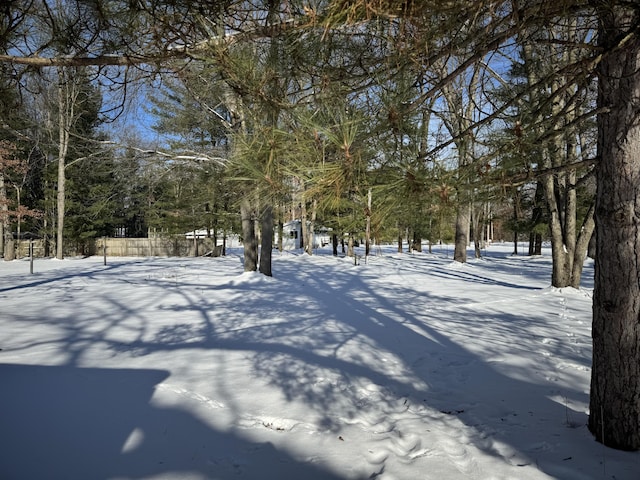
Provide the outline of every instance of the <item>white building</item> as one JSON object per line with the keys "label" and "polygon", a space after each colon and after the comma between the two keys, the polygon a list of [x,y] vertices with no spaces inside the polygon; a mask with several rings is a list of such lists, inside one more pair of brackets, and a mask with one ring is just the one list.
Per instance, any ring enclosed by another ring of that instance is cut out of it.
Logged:
{"label": "white building", "polygon": [[[293,250],[302,248],[301,244],[302,238],[302,222],[299,220],[294,220],[283,224],[282,245],[283,250]],[[313,249],[330,243],[330,229],[322,227],[315,227],[319,231],[314,232],[313,239]],[[276,240],[275,245],[278,245],[277,230],[276,233]]]}

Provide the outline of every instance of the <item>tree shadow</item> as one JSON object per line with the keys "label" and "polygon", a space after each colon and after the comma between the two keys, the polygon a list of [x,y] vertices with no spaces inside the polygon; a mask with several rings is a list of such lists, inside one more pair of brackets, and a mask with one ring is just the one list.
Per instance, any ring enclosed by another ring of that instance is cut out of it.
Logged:
{"label": "tree shadow", "polygon": [[[304,285],[307,310],[301,322],[307,329],[301,334],[302,325],[281,324],[269,327],[280,331],[270,336],[290,340],[286,345],[261,345],[262,352],[256,356],[255,369],[277,386],[291,399],[302,399],[323,414],[324,421],[336,430],[352,417],[399,417],[405,407],[422,416],[425,429],[457,423],[463,437],[461,444],[469,445],[515,468],[531,465],[551,476],[566,479],[585,479],[604,470],[602,458],[594,454],[594,443],[586,428],[588,396],[582,377],[573,372],[589,370],[589,344],[580,345],[583,352],[567,347],[549,320],[558,317],[558,305],[546,306],[523,317],[500,311],[499,303],[492,305],[493,295],[500,297],[495,288],[518,289],[517,285],[505,282],[477,282],[492,287],[485,306],[465,305],[454,292],[450,297],[437,296],[414,289],[410,284],[389,287],[383,292],[376,289],[375,274],[350,268],[340,271],[314,262],[308,269],[298,264],[280,270],[280,279],[289,286],[280,286],[280,292],[299,292],[299,284]],[[477,344],[482,328],[497,325],[505,329],[505,339],[531,336],[531,325],[536,325],[543,337],[522,345],[505,345],[498,334],[491,340],[501,345],[493,345],[485,339]],[[624,460],[632,458],[621,452],[608,452],[607,471],[618,479],[635,477]],[[369,386],[380,386],[381,394],[371,401],[372,396],[362,390]],[[333,382],[322,382],[323,371],[336,371]],[[444,324],[458,334],[452,336],[441,330]],[[298,348],[291,346],[303,338],[308,340]],[[402,434],[394,427],[390,439]],[[532,288],[530,294],[541,295],[540,289]],[[342,347],[350,343],[352,347],[340,353]],[[389,368],[395,359],[396,368]]]}
{"label": "tree shadow", "polygon": [[255,479],[270,478],[340,479],[336,475],[308,463],[301,463],[270,443],[254,443],[241,438],[231,432],[218,431],[184,410],[156,404],[153,399],[154,389],[170,375],[165,370],[80,368],[63,366],[0,364],[3,391],[0,397],[0,478],[15,479],[81,479],[144,478],[156,475],[172,478],[229,479],[238,477]]}

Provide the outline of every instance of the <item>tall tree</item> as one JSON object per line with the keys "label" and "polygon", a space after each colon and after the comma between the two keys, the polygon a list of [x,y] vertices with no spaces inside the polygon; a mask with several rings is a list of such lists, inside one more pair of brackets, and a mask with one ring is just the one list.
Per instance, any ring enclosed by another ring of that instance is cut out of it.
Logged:
{"label": "tall tree", "polygon": [[598,115],[598,157],[596,212],[597,242],[593,312],[593,365],[591,383],[589,428],[599,441],[611,447],[629,450],[640,450],[640,305],[640,234],[638,221],[640,198],[640,79],[640,38],[637,27],[640,21],[640,5],[612,5],[608,2],[594,2],[599,20],[598,39],[604,55],[597,68],[599,79],[598,105],[607,109]]}
{"label": "tall tree", "polygon": [[57,72],[57,86],[55,95],[57,103],[57,121],[55,125],[57,132],[57,195],[56,208],[57,214],[56,233],[56,258],[60,259],[64,258],[64,231],[67,191],[66,184],[67,176],[66,171],[68,164],[69,157],[73,156],[75,162],[85,158],[86,150],[82,152],[73,148],[73,144],[80,145],[79,139],[86,139],[96,125],[100,102],[100,94],[89,82],[86,69],[79,67],[58,67]]}
{"label": "tall tree", "polygon": [[[472,129],[474,123],[474,112],[478,103],[478,78],[481,64],[475,63],[471,68],[468,74],[462,75],[454,81],[443,86],[443,95],[446,105],[446,110],[443,114],[443,119],[456,147],[458,178],[456,182],[456,210],[454,256],[454,261],[462,263],[467,262],[467,250],[470,240],[471,213],[473,204],[469,173],[474,170],[469,168],[475,160],[475,148],[474,133]],[[455,59],[444,63],[454,62],[453,69],[459,68],[459,61]],[[448,72],[451,68],[444,66],[444,73]]]}
{"label": "tall tree", "polygon": [[[587,50],[576,47],[586,44],[586,38],[593,33],[589,26],[588,19],[568,18],[555,22],[551,28],[533,33],[522,40],[522,57],[528,83],[528,108],[533,110],[524,115],[532,121],[519,123],[515,142],[520,153],[536,159],[541,170],[557,169],[553,175],[544,175],[539,179],[548,209],[553,261],[552,282],[553,287],[579,287],[588,244],[594,229],[593,198],[588,202],[592,205],[584,211],[580,211],[578,192],[594,171],[589,162],[595,152],[590,147],[589,130],[594,124],[580,120],[593,109],[593,98],[589,77],[576,77],[573,72],[561,73],[568,65],[574,65],[587,56]],[[563,47],[561,43],[577,46],[572,48]]]}

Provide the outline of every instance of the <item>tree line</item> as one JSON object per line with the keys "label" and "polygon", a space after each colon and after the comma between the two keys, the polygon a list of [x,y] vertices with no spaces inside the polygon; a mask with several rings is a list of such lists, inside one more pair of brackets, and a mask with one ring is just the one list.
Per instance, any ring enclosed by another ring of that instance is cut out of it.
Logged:
{"label": "tree line", "polygon": [[[2,98],[0,205],[5,230],[10,217],[20,222],[56,223],[58,256],[66,235],[84,239],[126,224],[130,232],[155,227],[177,231],[202,227],[241,231],[245,247],[245,268],[270,275],[273,229],[289,211],[301,220],[307,240],[319,223],[347,236],[349,243],[363,237],[368,251],[372,238],[410,238],[417,244],[450,234],[455,244],[454,260],[464,263],[469,242],[480,244],[484,226],[498,206],[507,207],[510,230],[529,233],[533,253],[548,236],[553,250],[552,286],[578,288],[589,243],[595,238],[594,356],[589,427],[599,441],[618,448],[640,449],[640,352],[638,330],[637,201],[639,193],[637,148],[640,141],[637,99],[640,95],[640,8],[635,2],[586,0],[426,1],[395,2],[387,0],[248,1],[224,0],[202,2],[153,0],[121,1],[7,1],[0,33]],[[154,84],[150,105],[158,120],[156,128],[172,139],[163,151],[134,143],[114,148],[99,125],[105,116],[104,93],[123,100],[110,114],[117,115],[136,81]]]}

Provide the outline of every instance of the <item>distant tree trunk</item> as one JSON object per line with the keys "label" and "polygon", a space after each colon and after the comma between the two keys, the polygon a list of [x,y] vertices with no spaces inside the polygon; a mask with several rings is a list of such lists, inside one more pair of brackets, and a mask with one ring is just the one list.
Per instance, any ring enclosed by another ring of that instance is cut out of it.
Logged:
{"label": "distant tree trunk", "polygon": [[529,255],[542,255],[542,234],[537,229],[543,222],[543,210],[542,206],[544,201],[544,190],[541,182],[537,182],[531,221],[531,227],[532,229],[530,233],[529,244]]}
{"label": "distant tree trunk", "polygon": [[306,251],[307,231],[307,220],[306,222],[307,217],[306,202],[303,200],[301,203],[301,219],[300,217],[301,225],[300,245],[299,247]]}
{"label": "distant tree trunk", "polygon": [[570,286],[574,288],[580,288],[582,274],[585,261],[588,255],[589,245],[595,229],[595,202],[593,202],[590,207],[577,238],[574,256],[575,256],[572,269]]}
{"label": "distant tree trunk", "polygon": [[249,200],[245,198],[241,203],[241,217],[243,237],[244,253],[244,271],[248,272],[257,270],[258,253],[257,242],[255,232],[254,217],[252,208]]}
{"label": "distant tree trunk", "polygon": [[307,229],[306,230],[305,245],[305,250],[309,255],[313,254],[314,243],[315,231],[315,223],[317,215],[317,200],[314,199],[312,203],[311,218]]}
{"label": "distant tree trunk", "polygon": [[513,255],[518,255],[518,237],[519,233],[518,229],[520,217],[519,212],[520,194],[516,188],[514,193],[513,200],[513,238],[514,248]]}
{"label": "distant tree trunk", "polygon": [[194,248],[194,257],[198,257],[198,245],[197,232],[197,228],[194,224],[193,232],[194,232],[193,244]]}
{"label": "distant tree trunk", "polygon": [[560,212],[554,191],[553,179],[549,178],[544,182],[547,184],[545,190],[550,189],[551,193],[547,193],[550,216],[550,225],[552,256],[552,277],[551,282],[553,287],[560,288],[568,287],[579,288],[581,283],[581,276],[585,259],[587,255],[589,242],[595,227],[593,205],[589,208],[579,231],[576,225],[577,216],[576,212],[577,208],[575,194],[567,194],[568,198],[565,204],[564,212]]}
{"label": "distant tree trunk", "polygon": [[277,226],[278,238],[277,247],[279,252],[283,252],[283,226],[282,213],[282,209],[279,209],[278,219]]}
{"label": "distant tree trunk", "polygon": [[6,192],[6,188],[4,179],[4,175],[0,170],[0,255],[5,255],[5,235],[9,231],[8,224],[8,201]]}
{"label": "distant tree trunk", "polygon": [[470,207],[469,203],[465,202],[459,206],[456,214],[455,233],[454,261],[464,263],[467,261],[467,247],[469,243],[470,219]]}
{"label": "distant tree trunk", "polygon": [[572,268],[574,243],[570,243],[565,236],[565,232],[566,228],[563,228],[563,219],[568,220],[566,213],[561,211],[555,196],[556,195],[553,176],[550,175],[545,178],[545,189],[550,216],[550,227],[552,254],[552,286],[559,288],[570,286],[570,276]]}
{"label": "distant tree trunk", "polygon": [[56,247],[56,259],[63,259],[64,254],[63,249],[63,237],[65,213],[65,185],[66,181],[65,172],[65,166],[66,154],[68,146],[68,134],[65,135],[64,126],[60,125],[60,132],[58,160],[57,202],[56,204],[57,210],[57,224]]}
{"label": "distant tree trunk", "polygon": [[477,259],[481,258],[481,252],[484,230],[482,227],[484,220],[484,205],[482,209],[478,208],[473,208],[472,215],[472,234],[474,245],[474,254]]}
{"label": "distant tree trunk", "polygon": [[532,230],[529,235],[529,246],[528,255],[531,256],[537,255],[541,255],[542,235]]}
{"label": "distant tree trunk", "polygon": [[272,276],[272,260],[273,238],[273,208],[268,204],[264,209],[261,219],[261,247],[259,264],[260,262],[260,272],[267,276]]}
{"label": "distant tree trunk", "polygon": [[64,66],[58,69],[58,87],[57,91],[58,99],[58,167],[57,200],[56,205],[57,211],[56,258],[63,259],[64,254],[63,243],[64,223],[65,217],[66,177],[65,173],[66,165],[66,159],[69,147],[71,127],[75,119],[75,110],[78,94],[78,89],[73,76],[73,72],[68,71]]}
{"label": "distant tree trunk", "polygon": [[413,232],[412,245],[413,250],[417,251],[418,252],[422,252],[422,239],[420,235],[415,231]]}
{"label": "distant tree trunk", "polygon": [[[553,175],[545,176],[538,185],[542,187],[549,214],[548,219],[551,239],[552,259],[552,286],[559,288],[580,286],[583,263],[586,257],[588,242],[593,226],[589,215],[582,220],[582,228],[578,229],[578,198],[577,193],[578,175],[576,170],[566,168]],[[578,145],[581,141],[575,129],[570,126],[582,112],[583,107],[567,108],[568,104],[573,101],[572,96],[577,90],[577,86],[566,87],[570,82],[561,74],[554,76],[549,86],[550,90],[556,94],[556,99],[551,106],[551,118],[555,119],[557,134],[548,146],[541,150],[541,167],[546,168],[561,167],[577,163],[588,149]],[[525,43],[523,53],[526,65],[536,65],[533,43]],[[571,49],[565,49],[560,60],[561,64],[574,64],[577,60]],[[537,68],[529,68],[527,74],[531,86],[540,80]],[[578,25],[567,24],[569,32],[565,32],[571,39]],[[534,97],[532,103],[540,100]]]}
{"label": "distant tree trunk", "polygon": [[596,255],[596,239],[595,228],[594,231],[589,241],[588,248],[588,257],[592,259],[595,259]]}
{"label": "distant tree trunk", "polygon": [[372,198],[372,192],[370,187],[368,190],[368,197],[366,213],[365,245],[365,256],[368,256],[370,254],[371,232],[371,220]]}
{"label": "distant tree trunk", "polygon": [[[464,83],[457,84],[448,82],[443,88],[443,95],[450,113],[443,118],[445,125],[453,137],[457,138],[455,144],[457,151],[459,172],[474,162],[474,153],[475,147],[473,137],[470,129],[474,115],[474,109],[477,108],[476,97],[480,91],[478,87],[480,67],[480,62],[473,64],[473,69],[470,77],[465,79]],[[457,206],[455,227],[454,262],[467,263],[467,248],[470,242],[470,228],[472,199],[469,179],[461,176],[458,180],[457,191]],[[448,67],[444,66],[445,73]]]}
{"label": "distant tree trunk", "polygon": [[333,256],[337,256],[338,254],[338,237],[336,233],[332,234],[332,242],[333,252]]}
{"label": "distant tree trunk", "polygon": [[627,450],[640,450],[640,315],[640,224],[638,220],[638,207],[640,200],[640,38],[635,31],[639,18],[638,8],[630,3],[624,6],[602,2],[599,14],[600,25],[598,37],[604,53],[603,59],[598,65],[599,84],[598,105],[607,109],[598,115],[598,159],[596,206],[596,231],[597,252],[595,260],[595,278],[593,302],[593,364],[591,382],[589,428],[597,440],[610,447]]}
{"label": "distant tree trunk", "polygon": [[11,261],[15,259],[15,242],[12,236],[7,235],[6,242],[5,240],[5,245],[4,260],[9,261]]}

